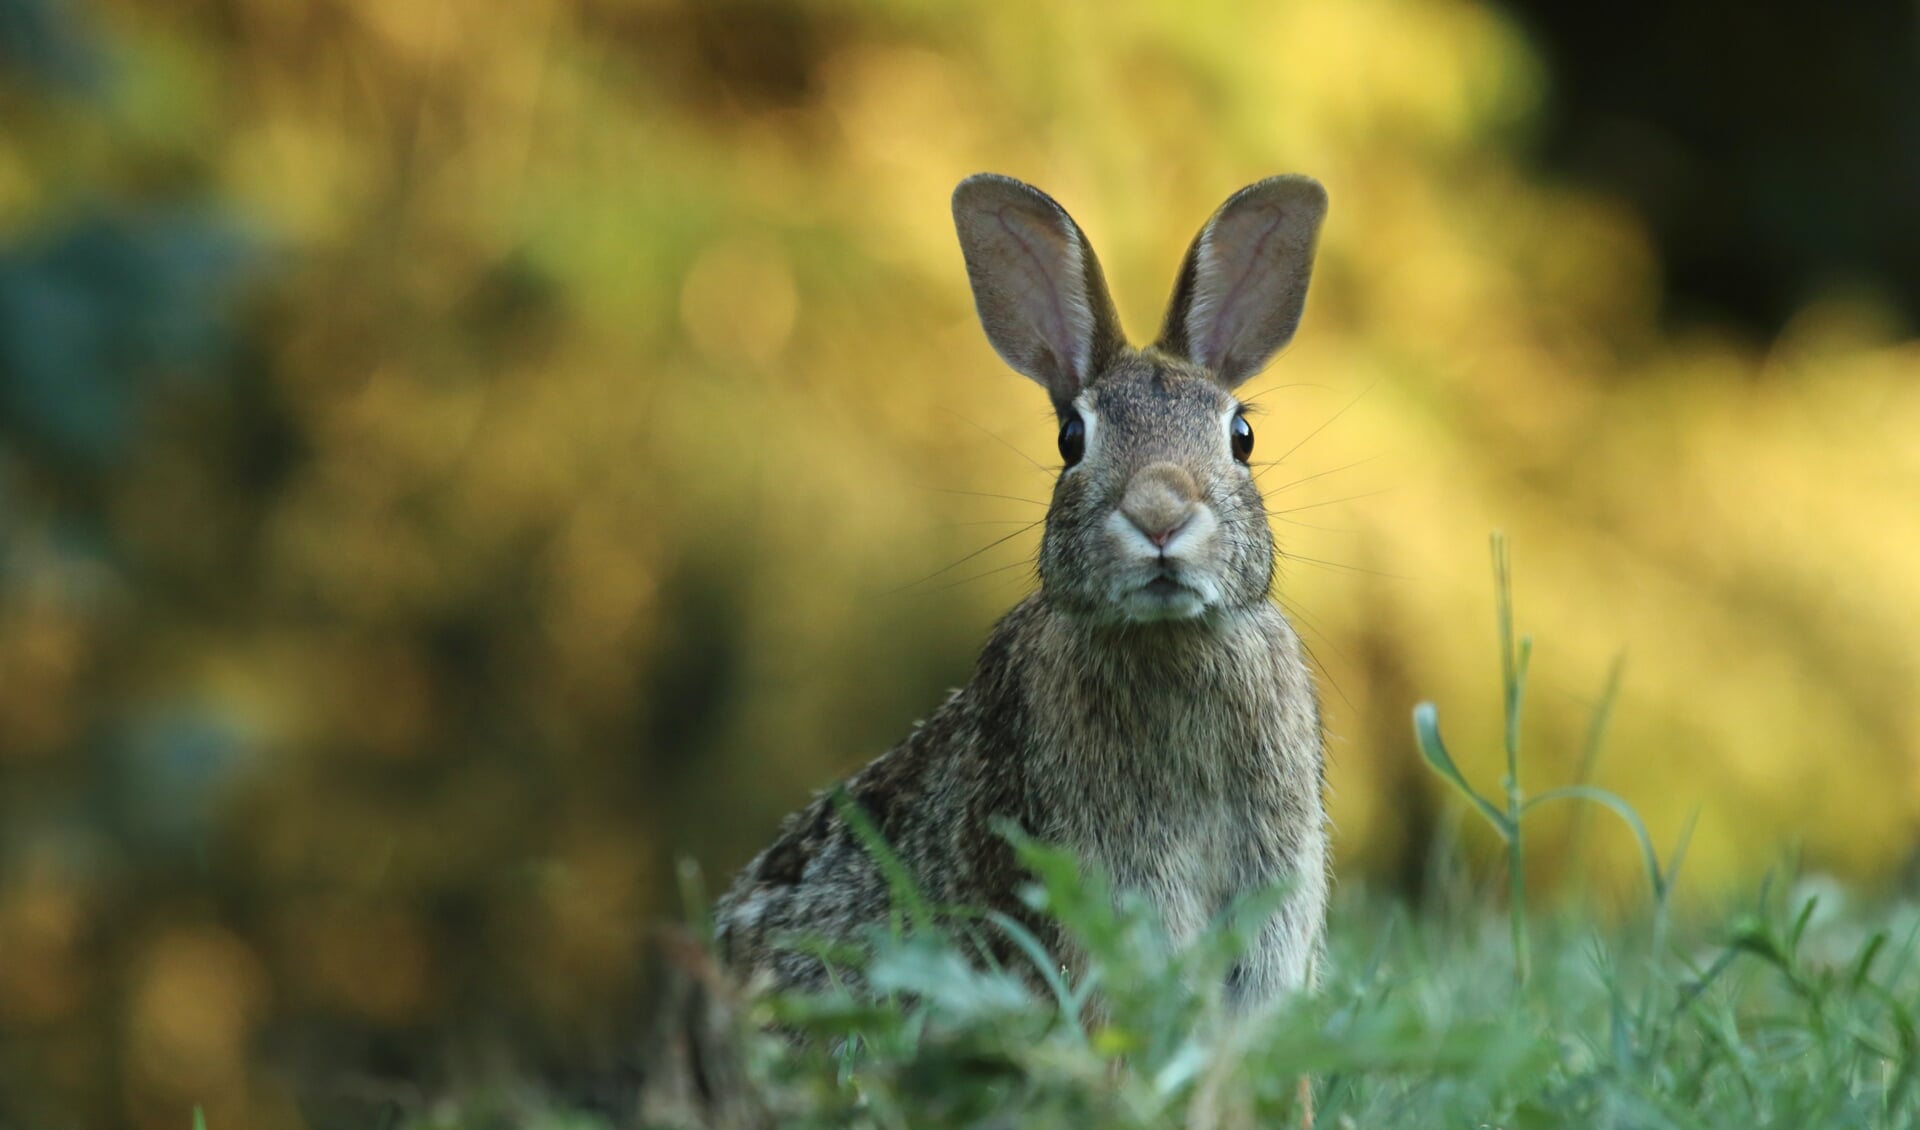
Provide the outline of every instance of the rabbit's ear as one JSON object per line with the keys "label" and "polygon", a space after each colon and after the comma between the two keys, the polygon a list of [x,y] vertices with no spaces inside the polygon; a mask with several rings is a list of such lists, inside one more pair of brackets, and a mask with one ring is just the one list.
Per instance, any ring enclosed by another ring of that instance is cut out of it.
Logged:
{"label": "rabbit's ear", "polygon": [[1292,339],[1303,312],[1318,233],[1327,208],[1327,193],[1317,181],[1303,176],[1278,176],[1256,183],[1231,196],[1203,227],[1186,255],[1156,348],[1208,368],[1230,389],[1258,372]]}
{"label": "rabbit's ear", "polygon": [[1084,235],[1065,211],[1047,195],[1017,180],[992,174],[977,174],[959,183],[951,204],[978,312],[990,342],[1007,364],[1046,387],[1057,405],[1068,404],[1111,360],[1124,343],[1099,264]]}

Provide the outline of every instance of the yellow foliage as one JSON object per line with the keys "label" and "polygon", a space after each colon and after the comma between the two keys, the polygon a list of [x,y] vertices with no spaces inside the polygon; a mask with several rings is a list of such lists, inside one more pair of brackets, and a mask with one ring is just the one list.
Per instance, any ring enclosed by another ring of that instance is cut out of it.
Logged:
{"label": "yellow foliage", "polygon": [[[1440,702],[1468,774],[1496,778],[1497,670],[1486,532],[1505,529],[1516,548],[1518,617],[1538,643],[1528,720],[1532,785],[1565,781],[1611,658],[1626,654],[1625,689],[1598,776],[1640,808],[1662,844],[1701,814],[1683,886],[1699,893],[1768,868],[1789,840],[1827,867],[1882,875],[1912,849],[1920,800],[1920,351],[1865,293],[1826,294],[1771,343],[1661,323],[1657,249],[1620,203],[1536,176],[1519,151],[1546,88],[1541,63],[1498,9],[1461,0],[1204,0],[1067,5],[546,0],[522,4],[235,1],[165,14],[109,3],[98,24],[128,79],[108,110],[52,110],[40,130],[0,135],[0,219],[12,226],[61,208],[74,184],[168,176],[202,184],[262,237],[273,265],[244,303],[284,475],[263,493],[208,454],[220,429],[190,395],[170,404],[112,500],[116,530],[170,576],[196,578],[236,603],[199,618],[122,578],[0,605],[0,679],[30,692],[0,703],[0,760],[45,758],[82,729],[74,682],[107,631],[78,612],[90,599],[149,612],[114,671],[129,702],[200,701],[235,721],[249,748],[215,833],[225,876],[271,907],[258,936],[185,918],[137,946],[123,1003],[77,970],[75,922],[97,904],[41,877],[0,886],[0,931],[39,973],[0,972],[0,1010],[51,1025],[82,996],[125,1014],[133,1115],[147,1125],[180,1124],[173,1100],[280,1110],[242,1070],[246,1040],[269,1010],[323,1005],[374,1024],[408,1024],[463,991],[525,996],[547,1018],[590,1014],[626,976],[627,930],[669,905],[668,861],[689,852],[721,883],[810,790],[868,760],[966,675],[990,622],[1029,589],[1055,427],[1040,392],[1001,365],[977,330],[947,210],[953,184],[982,168],[1018,175],[1051,191],[1090,232],[1135,340],[1152,334],[1186,240],[1229,191],[1276,171],[1319,176],[1333,203],[1298,344],[1251,388],[1282,561],[1280,592],[1325,671],[1341,868],[1357,877],[1426,850],[1404,831],[1438,796],[1417,766],[1407,717],[1417,697]],[[1632,845],[1596,836],[1603,887],[1632,893]],[[483,941],[508,971],[500,980],[448,971]],[[1543,869],[1585,867],[1547,837]]]}

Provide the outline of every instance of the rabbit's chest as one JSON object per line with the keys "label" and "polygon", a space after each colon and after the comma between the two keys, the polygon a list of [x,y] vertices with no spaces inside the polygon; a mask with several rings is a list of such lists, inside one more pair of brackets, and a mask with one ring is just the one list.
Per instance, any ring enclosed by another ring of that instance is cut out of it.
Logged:
{"label": "rabbit's chest", "polygon": [[1231,723],[1171,704],[1151,727],[1088,727],[1064,759],[1080,771],[1067,773],[1060,818],[1060,837],[1107,872],[1117,888],[1142,894],[1160,910],[1172,940],[1179,943],[1196,935],[1243,890],[1279,879],[1277,844],[1301,805],[1287,803],[1287,776],[1271,735],[1253,732],[1243,720]]}
{"label": "rabbit's chest", "polygon": [[1294,636],[1275,610],[1262,607],[1208,628],[1163,635],[1150,645],[1135,637],[1100,647],[1059,618],[1036,629],[1038,651],[1049,658],[1023,669],[1030,728],[1019,769],[1039,838],[1062,844],[1106,871],[1118,888],[1140,893],[1159,908],[1175,942],[1192,937],[1243,893],[1299,879],[1303,893],[1324,870],[1326,840],[1321,795],[1321,737],[1311,684]]}
{"label": "rabbit's chest", "polygon": [[1096,841],[1100,849],[1092,853],[1101,859],[1118,890],[1135,891],[1157,908],[1171,940],[1180,945],[1199,934],[1246,885],[1251,844],[1235,827],[1224,810],[1188,821],[1163,821],[1157,829],[1151,825],[1137,829],[1146,835]]}

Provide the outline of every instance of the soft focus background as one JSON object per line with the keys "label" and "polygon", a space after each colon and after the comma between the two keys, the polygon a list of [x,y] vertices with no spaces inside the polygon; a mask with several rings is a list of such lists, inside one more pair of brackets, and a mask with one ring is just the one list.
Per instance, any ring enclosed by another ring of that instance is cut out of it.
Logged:
{"label": "soft focus background", "polygon": [[[908,0],[312,0],[0,0],[0,1126],[183,1125],[198,1102],[214,1128],[300,1126],[307,1089],[377,1092],[385,1076],[591,1060],[628,1031],[637,925],[675,907],[673,860],[697,859],[718,887],[812,788],[877,754],[966,674],[991,621],[1026,592],[1054,445],[1045,398],[995,359],[976,326],[946,204],[955,181],[982,168],[1020,175],[1054,193],[1090,232],[1135,339],[1151,337],[1185,242],[1232,189],[1280,170],[1321,177],[1334,201],[1305,323],[1293,349],[1251,388],[1283,562],[1281,588],[1324,672],[1342,874],[1415,896],[1448,811],[1410,747],[1408,708],[1432,697],[1470,774],[1498,776],[1489,529],[1514,538],[1520,621],[1538,636],[1530,724],[1539,786],[1569,779],[1611,662],[1626,656],[1618,713],[1595,776],[1633,801],[1665,844],[1699,813],[1683,889],[1708,901],[1778,862],[1784,847],[1861,884],[1895,882],[1920,828],[1920,8],[1897,2],[1761,10],[1732,0],[1556,6],[1416,0],[940,5]],[[1628,843],[1547,831],[1540,877],[1602,903],[1637,894]]]}

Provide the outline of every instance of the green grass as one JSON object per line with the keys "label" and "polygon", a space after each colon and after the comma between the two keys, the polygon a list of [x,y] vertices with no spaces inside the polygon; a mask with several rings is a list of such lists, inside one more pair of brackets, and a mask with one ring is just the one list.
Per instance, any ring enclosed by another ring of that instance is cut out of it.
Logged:
{"label": "green grass", "polygon": [[[1248,1023],[1227,1015],[1212,987],[1241,943],[1229,923],[1196,948],[1170,956],[1150,917],[1113,901],[1060,854],[1024,844],[1043,884],[1034,897],[1085,943],[1092,959],[1036,997],[1016,972],[977,968],[964,934],[879,935],[868,976],[881,1001],[837,993],[762,1001],[757,1015],[814,1037],[803,1049],[769,1036],[753,1045],[750,1070],[781,1128],[1061,1127],[1238,1127],[1298,1125],[1297,1080],[1312,1076],[1319,1127],[1888,1127],[1920,1126],[1913,1002],[1920,999],[1920,905],[1849,905],[1836,886],[1816,879],[1769,883],[1721,922],[1678,922],[1656,946],[1650,914],[1608,930],[1563,913],[1531,919],[1532,975],[1519,984],[1509,923],[1501,909],[1449,894],[1417,910],[1349,888],[1336,907],[1322,992]],[[557,1114],[516,1124],[582,1130],[593,1123]],[[1096,992],[1109,1009],[1103,1022],[1085,1023],[1077,1006]],[[431,1126],[481,1125],[445,1112]]]}
{"label": "green grass", "polygon": [[[1227,1015],[1212,989],[1240,942],[1230,927],[1180,956],[1167,954],[1148,915],[1122,910],[1060,855],[1025,845],[1044,882],[1036,898],[1086,945],[1093,960],[1036,999],[1013,972],[976,969],[963,938],[882,935],[868,976],[886,1002],[839,994],[767,1001],[763,1015],[816,1037],[801,1051],[769,1040],[755,1065],[781,1126],[1209,1127],[1297,1124],[1297,1079],[1313,1076],[1320,1125],[1375,1127],[1900,1127],[1916,1125],[1914,1000],[1920,999],[1920,908],[1840,908],[1818,882],[1769,886],[1725,923],[1686,926],[1654,948],[1650,919],[1607,932],[1562,916],[1533,921],[1532,976],[1519,985],[1511,933],[1499,914],[1459,904],[1411,911],[1352,892],[1337,907],[1323,992],[1248,1023]],[[1084,1023],[1076,1006],[1096,992],[1108,1005],[1104,1022]]]}
{"label": "green grass", "polygon": [[[1507,730],[1507,776],[1494,800],[1473,788],[1445,749],[1432,705],[1416,709],[1415,740],[1429,764],[1504,841],[1508,904],[1492,905],[1455,855],[1443,859],[1431,904],[1414,909],[1347,887],[1335,905],[1321,991],[1250,1019],[1229,1014],[1218,988],[1272,892],[1251,898],[1194,947],[1170,953],[1151,914],[1055,849],[1014,839],[1036,880],[1028,901],[1060,923],[1090,956],[1084,967],[1062,972],[1012,922],[954,914],[938,929],[876,931],[865,978],[878,997],[841,991],[760,1000],[755,1018],[809,1036],[800,1046],[770,1035],[755,1038],[747,1069],[778,1127],[1238,1127],[1299,1125],[1299,1080],[1310,1077],[1320,1127],[1919,1127],[1920,906],[1888,900],[1857,904],[1833,883],[1781,874],[1717,919],[1677,920],[1668,900],[1681,849],[1665,864],[1627,803],[1581,782],[1528,797],[1520,787],[1520,726],[1531,643],[1514,635],[1504,545],[1495,540]],[[1525,816],[1553,800],[1598,806],[1620,817],[1643,853],[1649,892],[1641,912],[1611,926],[1529,904],[1525,878]],[[1003,929],[1023,942],[1029,965],[1005,970],[978,962],[980,935]],[[877,838],[869,840],[909,908],[921,905]],[[1591,767],[1613,696],[1608,691],[1578,764]]]}

